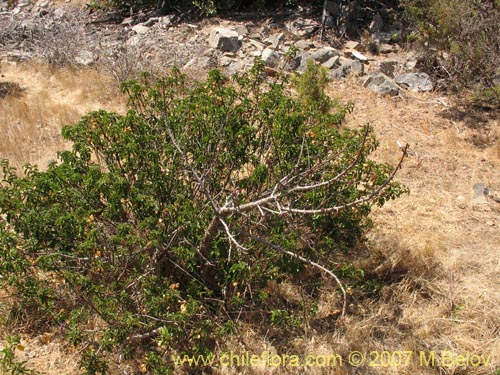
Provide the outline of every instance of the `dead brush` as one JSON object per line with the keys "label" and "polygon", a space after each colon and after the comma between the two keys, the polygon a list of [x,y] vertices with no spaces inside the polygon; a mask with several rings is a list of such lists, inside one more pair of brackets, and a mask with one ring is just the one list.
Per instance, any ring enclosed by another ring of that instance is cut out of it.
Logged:
{"label": "dead brush", "polygon": [[14,97],[18,97],[21,96],[22,92],[24,91],[18,83],[14,82],[0,82],[0,99],[2,99],[8,96]]}

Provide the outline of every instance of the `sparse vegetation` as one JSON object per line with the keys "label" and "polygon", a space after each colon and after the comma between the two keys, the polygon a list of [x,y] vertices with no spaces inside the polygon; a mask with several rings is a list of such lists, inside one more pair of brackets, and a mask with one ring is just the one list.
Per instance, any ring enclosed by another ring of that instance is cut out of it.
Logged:
{"label": "sparse vegetation", "polygon": [[435,77],[445,79],[448,85],[460,88],[472,88],[479,93],[476,97],[500,106],[499,86],[500,82],[500,22],[500,3],[496,0],[478,1],[468,0],[464,1],[424,0],[406,0],[405,5],[405,10],[409,20],[413,23],[416,32],[420,41],[424,47],[425,55],[422,60],[422,67]]}
{"label": "sparse vegetation", "polygon": [[[397,168],[371,161],[368,156],[378,146],[370,126],[352,130],[340,127],[348,110],[339,104],[336,114],[289,96],[285,82],[267,83],[263,78],[264,66],[258,62],[251,72],[228,81],[219,71],[212,71],[207,82],[188,88],[181,73],[175,70],[169,78],[156,81],[146,77],[123,86],[131,105],[126,115],[102,111],[88,113],[78,124],[64,128],[63,136],[74,144],[43,172],[28,164],[21,179],[5,160],[0,198],[1,225],[0,282],[15,291],[16,301],[10,319],[30,327],[64,326],[68,341],[82,348],[81,366],[85,374],[106,373],[110,354],[131,361],[152,373],[170,373],[170,354],[210,354],[221,349],[221,336],[238,332],[238,322],[257,326],[275,324],[284,329],[296,329],[316,310],[312,302],[322,283],[319,274],[344,293],[337,306],[343,316],[346,292],[334,272],[335,258],[358,243],[370,225],[369,214],[373,205],[381,205],[406,191],[392,179]],[[271,284],[289,283],[301,288],[295,279],[315,280],[309,297],[299,304],[291,303],[286,310],[273,302]]]}

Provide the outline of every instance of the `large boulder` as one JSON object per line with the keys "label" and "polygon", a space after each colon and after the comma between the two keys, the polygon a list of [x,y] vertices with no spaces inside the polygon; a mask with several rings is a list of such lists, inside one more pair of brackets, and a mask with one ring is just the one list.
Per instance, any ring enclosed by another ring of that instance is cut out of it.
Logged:
{"label": "large boulder", "polygon": [[211,31],[209,39],[209,43],[210,47],[218,49],[225,52],[236,52],[240,48],[240,44],[239,35],[236,31],[226,28],[220,27],[215,27]]}

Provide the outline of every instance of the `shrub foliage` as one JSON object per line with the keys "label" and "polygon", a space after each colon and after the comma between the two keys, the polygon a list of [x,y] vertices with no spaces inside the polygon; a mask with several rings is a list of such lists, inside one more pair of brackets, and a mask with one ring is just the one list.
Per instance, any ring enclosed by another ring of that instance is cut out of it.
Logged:
{"label": "shrub foliage", "polygon": [[[268,283],[294,282],[306,267],[317,264],[332,267],[338,253],[355,245],[369,225],[368,215],[372,206],[399,196],[405,189],[393,180],[396,168],[367,159],[377,145],[370,126],[353,130],[340,127],[350,107],[331,101],[332,112],[323,111],[325,96],[319,96],[322,106],[290,96],[286,82],[267,82],[260,62],[249,73],[228,79],[217,71],[211,71],[208,81],[189,86],[179,70],[162,80],[147,78],[126,83],[122,88],[129,96],[129,111],[124,115],[102,111],[88,113],[78,124],[63,128],[63,136],[73,144],[72,150],[58,153],[58,158],[44,172],[27,165],[22,178],[4,160],[0,200],[0,283],[16,298],[10,319],[33,327],[58,324],[72,343],[81,347],[84,374],[107,373],[109,355],[140,360],[144,369],[155,374],[170,373],[172,353],[204,354],[218,350],[221,335],[235,332],[238,320],[256,324],[277,322],[278,310],[271,310],[273,295]],[[287,320],[300,325],[300,319],[284,309]]]}
{"label": "shrub foliage", "polygon": [[[496,0],[477,1],[473,0],[405,0],[406,12],[418,32],[420,39],[426,47],[428,54],[425,63],[427,69],[438,69],[439,74],[450,82],[464,86],[478,86],[500,105],[500,21],[500,2]],[[443,59],[443,52],[450,56]]]}

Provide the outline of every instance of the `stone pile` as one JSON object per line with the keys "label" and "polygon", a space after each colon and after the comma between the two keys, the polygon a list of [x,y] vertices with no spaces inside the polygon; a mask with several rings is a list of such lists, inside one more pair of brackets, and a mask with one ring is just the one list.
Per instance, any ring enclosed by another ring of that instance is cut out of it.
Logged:
{"label": "stone pile", "polygon": [[[201,26],[184,23],[175,25],[174,16],[143,18],[143,22],[138,22],[138,18],[109,17],[102,19],[90,19],[88,15],[82,16],[81,12],[75,17],[74,8],[52,6],[49,0],[40,0],[32,5],[26,0],[19,0],[15,9],[5,10],[4,0],[0,0],[0,25],[7,31],[3,35],[0,30],[0,53],[11,57],[14,51],[33,55],[40,54],[40,47],[51,48],[50,44],[64,36],[73,39],[60,42],[65,54],[72,48],[71,59],[78,65],[86,66],[109,60],[114,64],[122,63],[126,59],[144,69],[156,67],[159,71],[173,65],[181,66],[188,70],[206,71],[217,67],[230,74],[244,71],[253,65],[255,58],[261,58],[270,70],[285,70],[291,72],[303,72],[310,60],[327,69],[332,79],[344,79],[350,76],[357,77],[364,86],[382,95],[398,95],[402,90],[419,91],[432,91],[433,85],[428,75],[415,71],[415,64],[413,60],[402,61],[397,42],[401,38],[399,30],[384,32],[379,20],[374,19],[371,36],[365,41],[347,41],[341,50],[317,41],[317,32],[320,26],[317,20],[294,16],[282,23],[271,21],[239,23],[221,21],[216,25]],[[68,30],[79,30],[73,36]],[[60,25],[69,25],[67,29],[61,29]],[[45,40],[39,36],[47,33]]]}

